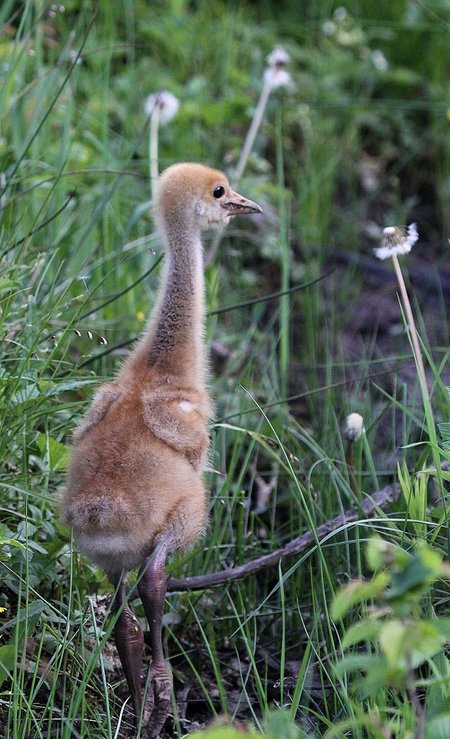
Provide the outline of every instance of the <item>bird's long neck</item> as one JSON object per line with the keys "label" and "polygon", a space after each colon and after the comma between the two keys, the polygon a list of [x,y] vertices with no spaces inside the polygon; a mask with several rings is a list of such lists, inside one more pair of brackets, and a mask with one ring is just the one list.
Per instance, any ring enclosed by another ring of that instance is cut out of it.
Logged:
{"label": "bird's long neck", "polygon": [[166,245],[166,251],[163,275],[158,300],[150,319],[141,347],[149,366],[180,377],[180,382],[202,389],[204,384],[205,366],[203,330],[204,318],[204,286],[202,246],[199,230],[186,219],[179,217],[169,223],[162,221],[160,226]]}

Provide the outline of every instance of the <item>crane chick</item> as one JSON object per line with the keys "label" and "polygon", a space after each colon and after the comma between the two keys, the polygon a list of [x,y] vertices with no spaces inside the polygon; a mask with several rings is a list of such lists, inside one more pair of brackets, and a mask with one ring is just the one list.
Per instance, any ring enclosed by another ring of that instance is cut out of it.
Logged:
{"label": "crane chick", "polygon": [[[204,284],[201,233],[212,226],[226,223],[231,216],[262,212],[258,205],[233,191],[223,173],[198,164],[182,163],[168,168],[159,179],[155,210],[158,227],[166,248],[165,262],[158,298],[143,335],[113,381],[100,387],[85,418],[75,432],[72,457],[62,501],[62,521],[72,528],[74,539],[81,551],[104,570],[115,589],[113,608],[117,615],[114,637],[131,695],[137,722],[142,715],[143,735],[149,739],[159,735],[169,710],[172,690],[171,676],[164,659],[161,630],[166,590],[166,556],[190,546],[204,531],[206,523],[206,495],[203,477],[209,442],[208,426],[212,406],[206,387],[206,365],[204,335]],[[148,620],[152,659],[143,706],[141,675],[144,640],[141,628],[127,602],[125,587],[126,573],[138,567],[139,571],[137,588]]]}

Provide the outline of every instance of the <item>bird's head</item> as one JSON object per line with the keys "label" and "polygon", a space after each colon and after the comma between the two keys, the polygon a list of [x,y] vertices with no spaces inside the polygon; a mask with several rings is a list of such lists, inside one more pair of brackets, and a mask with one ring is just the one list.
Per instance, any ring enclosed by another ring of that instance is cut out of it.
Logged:
{"label": "bird's head", "polygon": [[196,163],[184,163],[171,166],[163,172],[159,180],[156,198],[156,210],[167,226],[171,223],[190,223],[201,231],[226,222],[234,215],[258,213],[262,212],[262,208],[254,202],[240,195],[232,190],[225,175],[219,171]]}

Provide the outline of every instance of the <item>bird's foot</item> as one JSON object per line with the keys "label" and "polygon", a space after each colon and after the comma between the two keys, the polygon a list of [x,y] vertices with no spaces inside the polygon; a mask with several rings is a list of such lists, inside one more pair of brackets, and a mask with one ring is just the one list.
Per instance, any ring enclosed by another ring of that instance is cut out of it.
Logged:
{"label": "bird's foot", "polygon": [[172,678],[170,673],[166,666],[159,665],[158,667],[151,667],[149,673],[147,680],[147,691],[144,705],[143,720],[143,731],[142,735],[143,739],[158,739],[169,712],[171,704],[172,688],[173,690]]}

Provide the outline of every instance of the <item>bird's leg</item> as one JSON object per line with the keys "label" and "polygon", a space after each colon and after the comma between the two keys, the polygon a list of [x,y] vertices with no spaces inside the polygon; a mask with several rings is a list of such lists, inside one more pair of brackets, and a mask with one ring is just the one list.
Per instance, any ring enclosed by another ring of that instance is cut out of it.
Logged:
{"label": "bird's leg", "polygon": [[141,576],[138,582],[138,589],[149,625],[152,656],[152,662],[147,681],[147,693],[144,709],[144,722],[146,739],[158,737],[167,717],[170,707],[172,691],[172,681],[170,672],[165,662],[162,641],[162,622],[164,610],[167,580],[165,568],[165,563],[168,551],[168,542],[161,542],[147,559],[145,564],[141,571]]}
{"label": "bird's leg", "polygon": [[114,629],[115,642],[130,691],[137,724],[141,713],[142,701],[141,675],[144,641],[142,629],[135,615],[127,604],[124,581],[122,576],[113,583],[116,589],[113,601],[113,611],[119,614]]}

